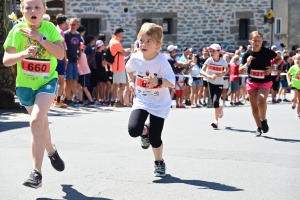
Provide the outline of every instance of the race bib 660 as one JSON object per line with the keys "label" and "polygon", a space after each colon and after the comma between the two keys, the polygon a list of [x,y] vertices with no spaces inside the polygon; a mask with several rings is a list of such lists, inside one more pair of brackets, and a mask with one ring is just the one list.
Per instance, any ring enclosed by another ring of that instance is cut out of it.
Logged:
{"label": "race bib 660", "polygon": [[50,61],[48,58],[47,60],[43,59],[38,59],[26,58],[28,59],[24,59],[21,61],[22,69],[23,73],[33,76],[49,76],[50,74]]}

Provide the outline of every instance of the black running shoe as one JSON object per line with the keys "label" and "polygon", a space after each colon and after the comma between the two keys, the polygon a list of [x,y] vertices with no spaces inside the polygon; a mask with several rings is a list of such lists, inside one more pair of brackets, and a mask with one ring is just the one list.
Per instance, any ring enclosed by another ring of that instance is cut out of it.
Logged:
{"label": "black running shoe", "polygon": [[[149,134],[149,132],[148,134],[144,136],[145,135],[141,135],[141,147],[144,149],[148,149],[150,145]],[[150,123],[145,124],[146,128],[147,126],[148,131],[150,130]]]}
{"label": "black running shoe", "polygon": [[236,102],[239,104],[237,105],[245,105],[240,101]]}
{"label": "black running shoe", "polygon": [[155,161],[155,165],[154,168],[155,168],[154,172],[154,176],[157,177],[161,177],[166,175],[166,166],[164,161]]}
{"label": "black running shoe", "polygon": [[29,187],[34,188],[36,189],[41,187],[42,185],[42,175],[37,170],[33,170],[30,174],[29,178],[28,178],[24,181],[23,185]]}
{"label": "black running shoe", "polygon": [[267,119],[261,121],[262,129],[263,133],[267,133],[269,131],[269,127],[267,123]]}
{"label": "black running shoe", "polygon": [[255,134],[256,137],[260,137],[262,134],[262,129],[261,128],[257,128],[257,130]]}
{"label": "black running shoe", "polygon": [[48,155],[49,158],[51,162],[51,164],[55,170],[56,169],[58,171],[63,171],[65,169],[65,165],[63,160],[60,157],[55,147],[55,151],[54,154],[50,156]]}

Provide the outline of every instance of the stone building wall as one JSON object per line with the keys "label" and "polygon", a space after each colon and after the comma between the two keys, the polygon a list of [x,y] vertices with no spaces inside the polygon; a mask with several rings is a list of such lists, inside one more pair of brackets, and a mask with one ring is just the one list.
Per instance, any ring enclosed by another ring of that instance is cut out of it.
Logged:
{"label": "stone building wall", "polygon": [[[110,36],[115,26],[120,25],[127,30],[122,42],[127,47],[136,40],[136,35],[144,19],[150,19],[154,22],[162,25],[164,17],[171,20],[171,34],[165,34],[165,43],[163,49],[165,49],[167,45],[172,43],[180,47],[184,46],[198,48],[214,43],[230,43],[230,49],[236,48],[240,44],[248,44],[248,40],[239,40],[239,19],[249,19],[248,33],[254,30],[259,30],[264,34],[265,40],[270,41],[270,25],[264,23],[264,16],[270,8],[270,4],[271,0],[116,0],[112,1],[102,0],[67,0],[67,11],[68,17],[87,18],[99,18],[99,32],[105,33]],[[128,12],[123,11],[127,8]]]}
{"label": "stone building wall", "polygon": [[289,49],[291,49],[292,45],[299,44],[300,46],[300,27],[299,23],[300,15],[300,1],[298,0],[289,0],[289,6],[288,25],[288,34],[289,42],[288,40],[289,45]]}

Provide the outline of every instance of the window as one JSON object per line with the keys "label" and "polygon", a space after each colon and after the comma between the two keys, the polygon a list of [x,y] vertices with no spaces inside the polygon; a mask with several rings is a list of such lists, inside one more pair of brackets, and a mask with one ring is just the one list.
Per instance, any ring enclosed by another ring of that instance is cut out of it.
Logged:
{"label": "window", "polygon": [[249,19],[240,19],[239,22],[239,40],[248,40],[249,32]]}
{"label": "window", "polygon": [[100,22],[99,24],[99,19],[81,19],[81,26],[82,24],[85,28],[86,26],[86,34],[84,35],[88,35],[90,34],[95,36],[99,34],[100,27],[99,26]]}
{"label": "window", "polygon": [[282,33],[282,19],[280,18],[275,18],[275,22],[274,31],[276,35],[281,35]]}
{"label": "window", "polygon": [[150,19],[142,19],[142,24],[146,23],[147,22],[151,23],[153,21]]}
{"label": "window", "polygon": [[163,33],[166,34],[171,34],[171,19],[163,19]]}

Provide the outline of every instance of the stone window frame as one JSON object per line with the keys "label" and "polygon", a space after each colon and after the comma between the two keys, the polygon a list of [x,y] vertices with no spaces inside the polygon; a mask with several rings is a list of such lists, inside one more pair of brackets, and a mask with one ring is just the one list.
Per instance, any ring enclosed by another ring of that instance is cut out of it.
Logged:
{"label": "stone window frame", "polygon": [[142,21],[145,19],[151,19],[152,23],[154,23],[162,26],[163,28],[163,20],[165,19],[169,19],[171,24],[170,25],[170,34],[164,34],[164,41],[168,41],[177,42],[177,28],[178,20],[177,13],[173,12],[145,12],[141,13],[136,13],[136,21],[137,33],[142,25]]}
{"label": "stone window frame", "polygon": [[107,28],[107,24],[106,15],[102,14],[76,14],[76,16],[80,22],[82,18],[83,19],[99,19],[99,29],[97,35],[101,32],[106,30]]}
{"label": "stone window frame", "polygon": [[250,10],[246,10],[244,11],[236,11],[235,14],[236,24],[229,27],[230,34],[235,35],[235,40],[236,40],[238,45],[246,45],[248,44],[248,40],[249,38],[246,40],[240,40],[239,37],[239,19],[249,19],[249,26],[248,32],[250,33],[257,30],[257,26],[255,23],[254,12]]}
{"label": "stone window frame", "polygon": [[[249,29],[250,31],[249,23],[250,25],[250,19],[244,18],[240,18],[239,21],[239,40],[248,40],[248,38],[250,33]],[[245,30],[246,34],[245,37],[241,37],[242,32],[244,32]],[[246,27],[242,27],[245,29],[243,30],[241,30],[242,26],[242,25]]]}

